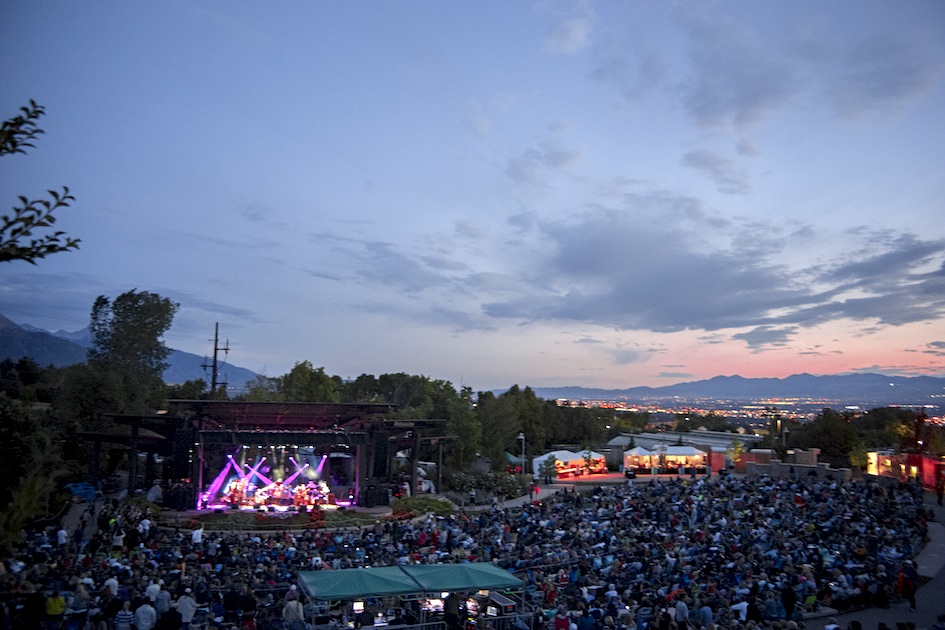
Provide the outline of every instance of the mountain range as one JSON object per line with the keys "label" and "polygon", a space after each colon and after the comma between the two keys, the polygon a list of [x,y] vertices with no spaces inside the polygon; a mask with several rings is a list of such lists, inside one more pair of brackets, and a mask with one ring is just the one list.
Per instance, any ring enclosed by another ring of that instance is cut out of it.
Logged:
{"label": "mountain range", "polygon": [[[581,401],[624,401],[628,403],[670,400],[679,402],[714,401],[759,401],[771,399],[817,401],[875,407],[892,405],[945,407],[945,378],[888,376],[880,374],[859,373],[843,375],[824,375],[798,374],[783,378],[746,378],[739,376],[718,376],[710,379],[658,387],[635,387],[624,389],[602,389],[571,386],[555,387],[533,387],[536,396],[547,400],[562,399]],[[90,341],[89,330],[50,332],[27,325],[20,326],[0,314],[0,360],[9,359],[15,361],[25,356],[31,357],[40,365],[62,367],[84,362]],[[164,374],[165,383],[176,384],[198,379],[210,380],[206,357],[172,349],[168,362],[170,366]],[[238,391],[258,376],[256,372],[226,363],[220,370],[221,377],[226,380],[230,389]]]}
{"label": "mountain range", "polygon": [[703,400],[743,402],[774,399],[812,402],[819,400],[873,408],[884,406],[945,406],[945,378],[888,376],[874,373],[858,373],[839,375],[825,375],[797,374],[782,378],[746,378],[736,375],[715,377],[710,379],[658,387],[638,387],[623,389],[598,389],[578,387],[533,387],[536,396],[547,399],[590,400],[639,402],[665,400],[692,402]]}
{"label": "mountain range", "polygon": [[[64,367],[85,362],[91,338],[88,328],[78,331],[61,331],[51,332],[27,325],[19,325],[0,314],[0,360],[7,359],[16,361],[25,356],[29,357],[42,366]],[[207,357],[172,349],[168,359],[169,366],[162,376],[167,384],[181,384],[187,381],[201,379],[210,382],[210,376]],[[220,380],[226,382],[229,389],[237,391],[245,389],[246,383],[257,378],[258,374],[248,369],[225,363],[218,370]]]}

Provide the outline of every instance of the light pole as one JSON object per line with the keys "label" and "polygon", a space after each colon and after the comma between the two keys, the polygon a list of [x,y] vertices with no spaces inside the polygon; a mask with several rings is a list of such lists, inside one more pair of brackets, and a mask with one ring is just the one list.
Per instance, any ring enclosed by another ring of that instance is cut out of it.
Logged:
{"label": "light pole", "polygon": [[521,466],[523,476],[526,474],[526,437],[524,433],[520,432],[517,437],[522,443],[522,461]]}

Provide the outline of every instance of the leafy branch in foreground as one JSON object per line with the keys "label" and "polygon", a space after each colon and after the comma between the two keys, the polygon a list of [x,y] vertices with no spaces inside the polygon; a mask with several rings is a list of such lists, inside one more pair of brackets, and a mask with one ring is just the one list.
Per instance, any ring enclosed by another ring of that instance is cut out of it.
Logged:
{"label": "leafy branch in foreground", "polygon": [[[62,192],[48,190],[51,199],[28,200],[25,196],[19,196],[20,205],[13,208],[14,214],[10,216],[4,215],[0,221],[0,262],[22,260],[36,265],[36,260],[58,252],[78,249],[80,240],[66,235],[62,230],[36,238],[32,238],[34,230],[52,227],[56,220],[54,213],[57,209],[69,206],[69,202],[74,200],[67,187],[63,187]],[[25,239],[30,239],[28,243],[24,243]]]}
{"label": "leafy branch in foreground", "polygon": [[[20,205],[13,207],[13,215],[4,215],[0,220],[0,262],[21,260],[35,265],[37,260],[55,253],[78,249],[80,240],[66,235],[64,231],[57,231],[33,238],[35,231],[51,228],[57,220],[53,213],[60,208],[69,206],[69,202],[74,200],[67,187],[63,187],[62,191],[48,190],[49,198],[30,200],[26,197],[19,196]],[[45,132],[37,126],[38,119],[46,113],[44,107],[31,100],[29,106],[20,107],[20,114],[0,123],[0,155],[26,153],[25,148],[34,146],[32,142],[37,136]]]}

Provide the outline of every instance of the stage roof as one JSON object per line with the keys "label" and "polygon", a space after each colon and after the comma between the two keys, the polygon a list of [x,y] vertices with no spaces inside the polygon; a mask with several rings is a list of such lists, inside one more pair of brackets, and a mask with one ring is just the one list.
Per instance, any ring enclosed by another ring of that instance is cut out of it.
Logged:
{"label": "stage roof", "polygon": [[396,409],[396,405],[375,403],[270,403],[228,401],[173,400],[169,403],[176,409],[186,409],[202,422],[202,429],[218,428],[230,430],[309,430],[346,429],[363,430],[374,424],[376,418],[388,414]]}
{"label": "stage roof", "polygon": [[298,573],[299,583],[307,595],[318,600],[350,600],[371,597],[448,592],[522,587],[523,581],[492,563],[465,563],[438,565],[417,565],[356,569],[305,571]]}

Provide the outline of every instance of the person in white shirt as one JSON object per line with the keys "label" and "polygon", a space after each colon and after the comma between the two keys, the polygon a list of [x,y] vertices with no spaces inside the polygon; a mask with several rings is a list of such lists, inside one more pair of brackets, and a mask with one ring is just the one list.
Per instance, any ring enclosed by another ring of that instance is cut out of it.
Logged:
{"label": "person in white shirt", "polygon": [[134,617],[136,630],[152,630],[156,624],[157,620],[156,611],[147,599],[135,612]]}
{"label": "person in white shirt", "polygon": [[118,592],[119,584],[117,577],[113,576],[104,581],[104,585],[110,592],[113,597],[117,597]]}
{"label": "person in white shirt", "polygon": [[160,585],[159,578],[155,577],[148,586],[145,591],[145,596],[147,600],[153,601],[156,599],[157,595],[160,590]]}
{"label": "person in white shirt", "polygon": [[179,597],[176,603],[177,612],[181,615],[182,627],[183,630],[188,630],[198,608],[197,602],[192,595],[192,589],[186,588],[183,595]]}

